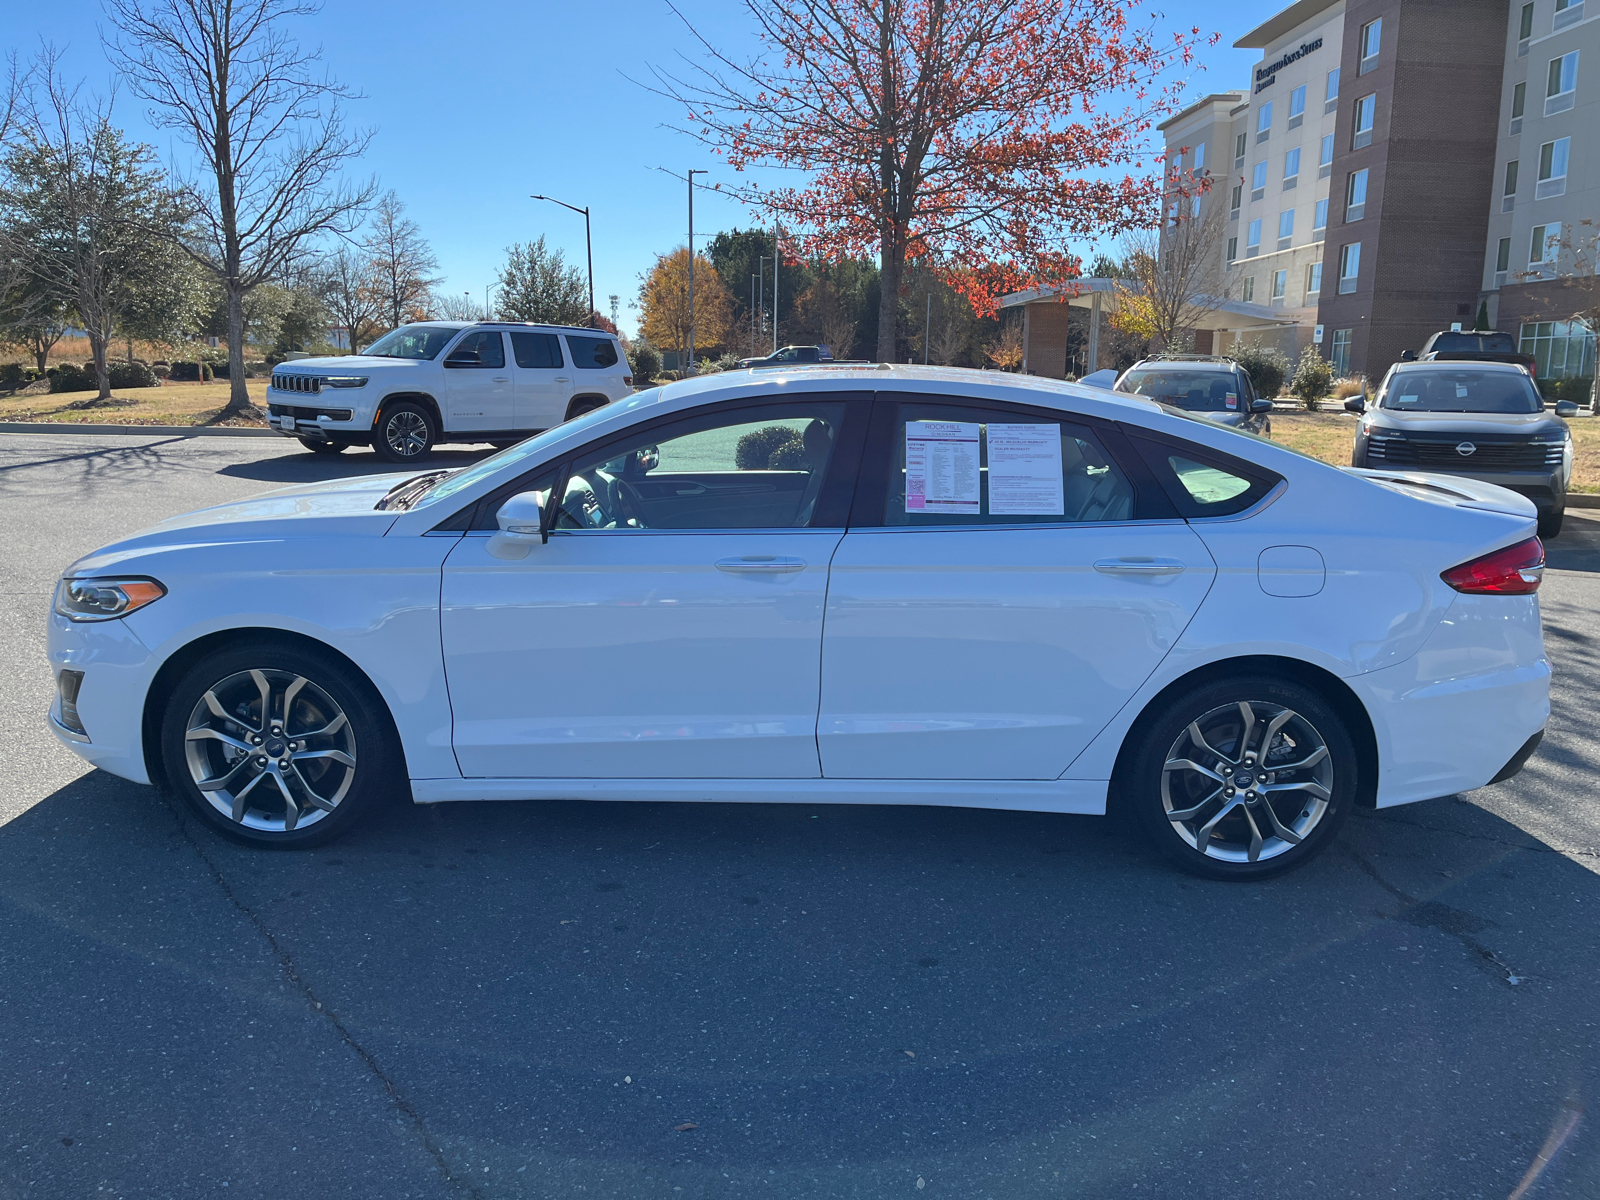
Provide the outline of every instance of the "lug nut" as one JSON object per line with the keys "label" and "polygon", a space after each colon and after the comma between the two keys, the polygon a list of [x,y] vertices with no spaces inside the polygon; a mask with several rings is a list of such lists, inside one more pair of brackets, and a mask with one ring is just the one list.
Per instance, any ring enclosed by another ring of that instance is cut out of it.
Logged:
{"label": "lug nut", "polygon": [[1225,796],[1232,797],[1235,793],[1235,789],[1230,786],[1224,789]]}
{"label": "lug nut", "polygon": [[280,768],[287,768],[289,765],[289,761],[286,757],[285,759],[279,760],[278,764]]}
{"label": "lug nut", "polygon": [[269,759],[264,755],[257,757],[257,764],[261,766],[265,766]]}
{"label": "lug nut", "polygon": [[1222,768],[1222,774],[1226,776],[1233,774],[1234,768],[1230,765],[1224,765]]}
{"label": "lug nut", "polygon": [[251,737],[252,744],[258,745],[262,743],[263,739],[260,734],[253,734]]}

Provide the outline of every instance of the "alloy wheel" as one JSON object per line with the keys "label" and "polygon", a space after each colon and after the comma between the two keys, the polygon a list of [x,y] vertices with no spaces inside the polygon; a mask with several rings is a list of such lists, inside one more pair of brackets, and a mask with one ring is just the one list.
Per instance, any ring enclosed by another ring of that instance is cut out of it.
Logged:
{"label": "alloy wheel", "polygon": [[185,738],[186,764],[196,788],[212,807],[236,824],[255,830],[286,833],[311,827],[332,813],[349,792],[356,775],[355,733],[344,710],[322,687],[291,671],[254,669],[231,674],[205,691],[189,716]]}
{"label": "alloy wheel", "polygon": [[421,414],[406,409],[393,413],[384,423],[384,436],[386,444],[395,455],[402,458],[416,457],[428,449],[429,441],[429,432],[426,420]]}
{"label": "alloy wheel", "polygon": [[1326,740],[1306,717],[1290,708],[1262,701],[1241,701],[1214,708],[1188,724],[1172,745],[1162,771],[1161,799],[1166,819],[1185,842],[1208,857],[1231,862],[1254,863],[1278,857],[1304,842],[1327,814],[1334,793],[1333,762]]}

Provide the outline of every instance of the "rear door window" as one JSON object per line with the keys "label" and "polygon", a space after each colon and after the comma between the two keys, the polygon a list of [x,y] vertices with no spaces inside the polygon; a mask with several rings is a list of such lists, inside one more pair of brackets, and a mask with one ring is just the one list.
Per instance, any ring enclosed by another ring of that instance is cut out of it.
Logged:
{"label": "rear door window", "polygon": [[512,332],[510,336],[516,363],[519,367],[529,369],[560,369],[563,363],[558,336],[551,334]]}
{"label": "rear door window", "polygon": [[619,360],[615,344],[610,338],[566,335],[566,339],[575,367],[579,369],[604,369],[615,365]]}

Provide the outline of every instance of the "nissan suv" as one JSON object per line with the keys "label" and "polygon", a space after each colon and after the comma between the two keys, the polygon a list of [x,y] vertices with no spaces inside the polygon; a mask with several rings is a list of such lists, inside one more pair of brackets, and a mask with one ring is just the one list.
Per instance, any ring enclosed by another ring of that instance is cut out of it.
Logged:
{"label": "nissan suv", "polygon": [[1360,415],[1352,459],[1353,467],[1407,473],[1416,471],[1461,474],[1515,491],[1530,499],[1538,510],[1538,534],[1546,539],[1560,532],[1573,461],[1571,432],[1561,418],[1577,413],[1577,406],[1563,400],[1550,416],[1530,374],[1520,364],[1430,360],[1395,364],[1385,376],[1371,409],[1357,396],[1345,401],[1346,410]]}
{"label": "nissan suv", "polygon": [[273,370],[267,394],[270,423],[275,430],[319,453],[338,453],[352,445],[368,443],[381,458],[398,463],[415,462],[441,442],[511,444],[632,393],[632,374],[617,337],[600,330],[505,322],[427,322],[402,325],[359,354],[288,361]]}

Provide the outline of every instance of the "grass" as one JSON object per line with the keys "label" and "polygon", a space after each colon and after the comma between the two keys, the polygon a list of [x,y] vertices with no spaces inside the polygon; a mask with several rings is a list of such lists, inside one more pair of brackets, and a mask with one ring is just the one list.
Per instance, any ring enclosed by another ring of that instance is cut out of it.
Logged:
{"label": "grass", "polygon": [[[168,383],[158,388],[114,389],[112,403],[95,405],[93,392],[51,394],[30,389],[0,397],[0,421],[24,421],[145,425],[190,425],[213,424],[229,396],[229,382],[220,380],[207,383]],[[267,378],[246,380],[252,402],[265,409]],[[230,418],[224,425],[259,425],[263,422],[242,418]]]}
{"label": "grass", "polygon": [[[1352,414],[1323,412],[1315,413],[1298,410],[1293,412],[1276,412],[1272,414],[1272,438],[1303,453],[1335,465],[1350,465],[1357,418]],[[1569,492],[1600,494],[1600,419],[1584,416],[1567,420],[1574,440],[1574,466]]]}

